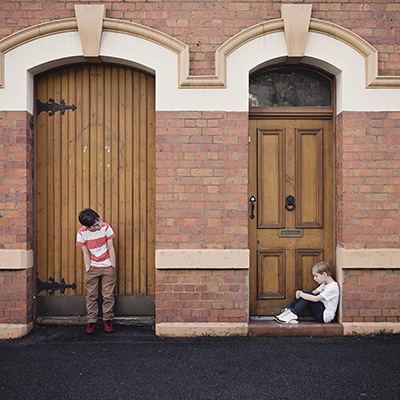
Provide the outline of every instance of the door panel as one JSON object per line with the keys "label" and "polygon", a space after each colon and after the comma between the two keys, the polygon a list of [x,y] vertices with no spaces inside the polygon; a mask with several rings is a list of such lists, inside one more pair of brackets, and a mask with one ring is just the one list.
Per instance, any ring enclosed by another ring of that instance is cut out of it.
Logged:
{"label": "door panel", "polygon": [[285,131],[281,129],[258,129],[258,173],[259,179],[257,184],[258,192],[258,226],[265,229],[272,228],[282,228],[285,224],[285,215],[283,207],[283,192],[285,173]]}
{"label": "door panel", "polygon": [[50,276],[57,282],[76,283],[76,290],[67,289],[63,295],[59,290],[52,296],[43,291],[39,294],[38,301],[39,315],[84,314],[83,260],[81,250],[75,246],[76,232],[80,226],[76,216],[80,210],[86,207],[94,208],[106,222],[110,223],[116,233],[115,244],[118,261],[118,274],[116,315],[154,314],[154,193],[155,122],[154,77],[126,68],[98,65],[74,67],[53,72],[40,77],[36,81],[37,99],[44,103],[51,97],[57,104],[64,100],[67,105],[76,105],[75,111],[68,109],[63,114],[57,110],[52,116],[43,111],[36,116],[37,136],[35,146],[36,152],[36,262],[39,280],[46,282]]}
{"label": "door panel", "polygon": [[297,201],[296,224],[296,228],[321,228],[323,225],[323,217],[322,213],[323,205],[323,133],[322,129],[312,129],[306,130],[300,129],[296,129],[295,133],[296,137],[296,167],[295,174],[297,174],[296,181],[296,197]]}
{"label": "door panel", "polygon": [[285,250],[259,250],[258,255],[258,299],[284,299],[286,290],[285,285]]}
{"label": "door panel", "polygon": [[251,266],[250,275],[251,309],[252,315],[273,315],[292,300],[296,289],[311,289],[315,288],[311,273],[311,267],[316,261],[324,259],[333,262],[334,225],[333,220],[333,140],[331,120],[321,119],[288,119],[250,120],[250,194],[256,197],[256,218],[249,221],[250,231]]}
{"label": "door panel", "polygon": [[297,266],[296,275],[296,288],[306,288],[311,289],[315,288],[316,284],[311,274],[311,269],[314,263],[324,259],[324,254],[323,249],[299,249],[295,251],[295,265]]}

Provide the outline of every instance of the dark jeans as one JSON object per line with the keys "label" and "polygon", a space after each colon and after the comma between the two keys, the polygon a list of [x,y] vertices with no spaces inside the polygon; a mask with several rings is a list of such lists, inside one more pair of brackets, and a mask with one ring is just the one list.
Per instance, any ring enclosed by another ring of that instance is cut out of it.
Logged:
{"label": "dark jeans", "polygon": [[[311,309],[311,311],[315,319],[319,322],[324,322],[323,318],[323,314],[325,309],[325,307],[322,302],[314,302],[299,298],[294,301],[294,302],[290,304],[288,308],[292,310],[295,314],[299,316],[307,308]],[[311,291],[303,290],[303,292],[308,294],[315,295]]]}

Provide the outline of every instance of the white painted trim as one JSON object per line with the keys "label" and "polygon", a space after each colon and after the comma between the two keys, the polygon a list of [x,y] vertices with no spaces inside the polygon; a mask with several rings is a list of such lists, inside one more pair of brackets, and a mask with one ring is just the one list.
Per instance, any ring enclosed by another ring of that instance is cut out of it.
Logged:
{"label": "white painted trim", "polygon": [[338,72],[333,72],[336,76],[337,96],[337,115],[344,111],[400,111],[400,90],[396,88],[375,89],[367,88],[365,83],[366,79],[365,59],[363,55],[347,44],[332,37],[313,32],[309,32],[305,52],[306,57],[304,61],[317,65],[320,63],[327,65],[326,69],[333,67]]}
{"label": "white painted trim", "polygon": [[4,55],[4,64],[5,84],[4,88],[0,90],[0,110],[5,111],[27,111],[32,114],[34,102],[33,89],[33,80],[34,74],[56,66],[63,65],[73,62],[86,62],[82,55],[82,48],[78,31],[46,36],[39,39],[31,41],[13,49]]}
{"label": "white painted trim", "polygon": [[366,335],[382,333],[391,334],[400,334],[400,322],[385,322],[369,323],[367,322],[363,323],[342,323],[343,327],[344,335]]}
{"label": "white painted trim", "polygon": [[16,250],[0,249],[0,270],[18,270],[29,269],[33,267],[33,250]]}
{"label": "white painted trim", "polygon": [[156,326],[156,336],[173,337],[179,337],[216,336],[247,336],[248,332],[248,323],[158,323]]}
{"label": "white painted trim", "polygon": [[19,338],[28,334],[33,328],[33,324],[32,322],[28,324],[0,324],[0,339],[12,339]]}
{"label": "white painted trim", "polygon": [[[143,36],[137,36],[103,29],[100,51],[100,59],[137,67],[156,74],[156,111],[225,111],[248,112],[248,85],[249,73],[267,65],[272,65],[287,59],[287,51],[284,30],[257,33],[257,25],[249,34],[249,38],[243,37],[246,32],[239,34],[239,44],[232,40],[221,46],[226,62],[226,86],[216,86],[202,87],[199,79],[195,79],[197,88],[180,89],[180,61],[185,50],[178,51]],[[366,55],[339,38],[316,32],[315,28],[307,34],[305,55],[301,62],[319,66],[337,76],[337,112],[348,111],[400,111],[400,88],[366,88]],[[36,36],[20,45],[8,48],[4,55],[5,86],[0,91],[0,110],[24,111],[33,112],[33,76],[52,67],[85,61],[79,31],[59,31],[49,35]],[[227,47],[233,41],[232,49]],[[284,25],[278,20],[277,26]],[[67,23],[73,26],[73,20]],[[113,21],[105,21],[110,25]]]}
{"label": "white painted trim", "polygon": [[156,269],[249,269],[249,259],[250,253],[248,249],[242,250],[216,250],[210,249],[186,250],[156,250]]}

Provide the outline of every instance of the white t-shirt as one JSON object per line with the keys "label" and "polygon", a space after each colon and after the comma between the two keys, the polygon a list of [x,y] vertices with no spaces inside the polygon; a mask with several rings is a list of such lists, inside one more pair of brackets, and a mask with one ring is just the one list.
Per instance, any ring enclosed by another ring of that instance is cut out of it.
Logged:
{"label": "white t-shirt", "polygon": [[316,289],[323,297],[321,301],[324,304],[325,308],[323,316],[324,322],[327,323],[331,322],[334,319],[338,305],[339,301],[339,287],[338,283],[334,281],[328,284],[323,283]]}

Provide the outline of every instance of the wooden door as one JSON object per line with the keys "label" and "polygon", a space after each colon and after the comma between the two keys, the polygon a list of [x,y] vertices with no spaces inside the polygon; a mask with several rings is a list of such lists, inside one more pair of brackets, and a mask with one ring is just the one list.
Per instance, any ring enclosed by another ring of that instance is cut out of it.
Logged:
{"label": "wooden door", "polygon": [[80,210],[89,207],[97,211],[104,221],[110,223],[116,233],[115,244],[118,262],[118,274],[116,315],[149,315],[154,313],[154,270],[155,236],[154,232],[155,134],[155,102],[154,77],[128,68],[99,65],[69,67],[36,78],[35,84],[37,103],[36,112],[35,171],[36,193],[35,223],[36,237],[35,256],[40,290],[50,277],[57,283],[76,284],[76,289],[56,290],[52,296],[49,291],[43,290],[38,295],[38,315],[85,315],[83,278],[84,270],[81,250],[75,246],[76,232],[80,226],[76,216]]}
{"label": "wooden door", "polygon": [[332,121],[328,119],[262,119],[250,121],[250,194],[255,197],[254,218],[250,218],[250,234],[251,266],[250,275],[251,315],[273,315],[277,313],[292,300],[296,289],[314,289],[315,285],[310,270],[315,261],[324,259],[330,263],[334,261],[334,218],[333,143]]}

